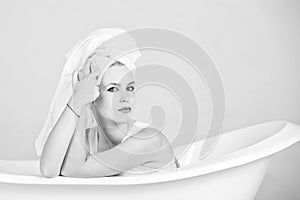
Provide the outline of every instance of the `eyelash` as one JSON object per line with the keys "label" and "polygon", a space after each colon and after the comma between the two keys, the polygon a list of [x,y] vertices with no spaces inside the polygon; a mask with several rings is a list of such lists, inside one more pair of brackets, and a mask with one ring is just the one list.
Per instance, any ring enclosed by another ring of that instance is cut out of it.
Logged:
{"label": "eyelash", "polygon": [[[112,92],[114,91],[111,91],[111,89],[116,88],[118,87],[112,87],[110,88],[106,91]],[[135,89],[134,86],[130,86],[129,88],[134,88],[130,91],[133,91]]]}

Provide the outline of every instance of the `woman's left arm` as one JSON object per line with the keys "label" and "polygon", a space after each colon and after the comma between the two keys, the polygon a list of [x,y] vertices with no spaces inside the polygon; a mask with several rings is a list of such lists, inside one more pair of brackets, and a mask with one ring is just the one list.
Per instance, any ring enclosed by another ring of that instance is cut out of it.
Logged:
{"label": "woman's left arm", "polygon": [[143,128],[140,132],[129,138],[122,143],[106,151],[100,152],[92,155],[88,157],[87,161],[77,168],[72,177],[97,177],[112,176],[131,169],[147,162],[155,161],[163,151],[173,151],[171,146],[164,145],[163,149],[161,148],[161,144],[164,137],[163,133],[153,128]]}

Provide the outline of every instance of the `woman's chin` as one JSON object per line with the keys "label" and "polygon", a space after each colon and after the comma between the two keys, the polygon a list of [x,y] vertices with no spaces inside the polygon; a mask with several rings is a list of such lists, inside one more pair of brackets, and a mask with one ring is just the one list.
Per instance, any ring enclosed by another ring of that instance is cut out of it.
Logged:
{"label": "woman's chin", "polygon": [[132,120],[131,119],[131,118],[129,114],[122,114],[120,117],[120,115],[116,117],[117,118],[113,120],[117,123],[126,123]]}

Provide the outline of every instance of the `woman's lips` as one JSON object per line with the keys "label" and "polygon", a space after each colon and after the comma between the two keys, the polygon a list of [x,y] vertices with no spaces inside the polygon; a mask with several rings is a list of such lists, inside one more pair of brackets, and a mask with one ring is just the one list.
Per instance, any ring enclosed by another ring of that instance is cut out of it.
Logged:
{"label": "woman's lips", "polygon": [[121,109],[119,109],[120,112],[127,113],[131,112],[131,107],[124,107]]}

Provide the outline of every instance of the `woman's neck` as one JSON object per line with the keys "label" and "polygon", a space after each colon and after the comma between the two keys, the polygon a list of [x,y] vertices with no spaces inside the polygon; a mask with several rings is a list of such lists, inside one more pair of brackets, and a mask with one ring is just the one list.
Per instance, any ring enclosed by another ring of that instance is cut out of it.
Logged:
{"label": "woman's neck", "polygon": [[[96,119],[101,126],[99,128],[99,132],[100,130],[102,135],[103,133],[114,145],[118,145],[126,135],[133,125],[134,121],[135,120],[131,120],[125,123],[117,123],[111,120],[105,118],[100,115],[99,111],[95,112],[97,113],[94,112]],[[95,110],[98,110],[96,109],[98,108],[94,107]]]}
{"label": "woman's neck", "polygon": [[101,125],[101,127],[104,132],[114,144],[119,144],[122,140],[124,136],[125,138],[126,132],[127,134],[128,125],[127,123],[119,124],[114,122],[110,120],[105,119],[100,117]]}

